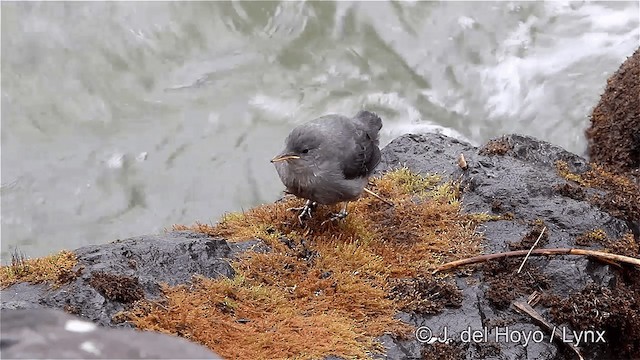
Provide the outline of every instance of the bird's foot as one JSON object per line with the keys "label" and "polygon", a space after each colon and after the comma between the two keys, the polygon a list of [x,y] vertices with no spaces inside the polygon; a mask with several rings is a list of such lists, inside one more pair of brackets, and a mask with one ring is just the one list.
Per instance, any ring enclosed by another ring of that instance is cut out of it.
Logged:
{"label": "bird's foot", "polygon": [[286,210],[290,211],[294,211],[299,212],[298,219],[301,225],[305,224],[304,223],[304,220],[309,219],[312,217],[312,213],[315,208],[317,205],[317,203],[310,200],[307,200],[304,206],[300,207],[289,208]]}
{"label": "bird's foot", "polygon": [[330,222],[344,219],[347,217],[348,213],[346,210],[347,209],[342,209],[341,211],[337,213],[333,213],[330,218],[326,220],[321,223],[321,226],[328,222]]}

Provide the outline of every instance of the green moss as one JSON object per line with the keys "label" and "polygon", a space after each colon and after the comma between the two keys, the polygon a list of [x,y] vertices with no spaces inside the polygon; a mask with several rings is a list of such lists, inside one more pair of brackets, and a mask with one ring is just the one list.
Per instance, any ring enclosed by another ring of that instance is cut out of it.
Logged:
{"label": "green moss", "polygon": [[585,232],[576,238],[576,244],[584,246],[588,246],[593,243],[597,243],[601,244],[605,243],[608,239],[608,237],[604,230],[600,229],[596,229],[594,230]]}
{"label": "green moss", "polygon": [[433,189],[441,180],[441,176],[437,175],[430,175],[424,176],[413,172],[405,166],[391,171],[385,174],[384,178],[402,191],[407,194],[416,194],[421,195],[428,191]]}
{"label": "green moss", "polygon": [[437,186],[432,190],[427,195],[435,200],[441,200],[457,206],[459,205],[460,195],[459,183],[455,182],[446,182]]}
{"label": "green moss", "polygon": [[61,251],[59,253],[40,258],[30,259],[26,259],[18,254],[14,254],[11,265],[0,267],[0,288],[5,288],[19,282],[39,283],[46,282],[56,286],[66,283],[74,279],[78,275],[71,269],[78,263],[74,253],[67,251]]}
{"label": "green moss", "polygon": [[506,215],[508,214],[502,215],[497,215],[489,214],[485,212],[481,212],[483,213],[479,213],[469,214],[469,218],[473,220],[477,223],[487,222],[491,221],[508,220],[512,220],[512,216]]}

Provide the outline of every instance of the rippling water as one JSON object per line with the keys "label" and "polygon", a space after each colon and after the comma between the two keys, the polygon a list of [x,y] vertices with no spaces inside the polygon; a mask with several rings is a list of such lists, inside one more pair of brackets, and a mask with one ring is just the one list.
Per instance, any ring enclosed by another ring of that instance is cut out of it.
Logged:
{"label": "rippling water", "polygon": [[175,223],[214,222],[225,211],[236,211],[276,199],[283,187],[268,160],[281,149],[282,141],[293,125],[327,113],[353,114],[362,107],[377,111],[384,119],[383,143],[403,133],[440,131],[478,144],[500,134],[515,132],[536,136],[578,153],[584,153],[583,131],[608,77],[639,44],[638,1],[629,2],[240,2],[171,2],[11,3],[2,1],[2,259],[7,261],[14,246],[33,257],[59,249],[106,242],[128,236],[161,231]]}

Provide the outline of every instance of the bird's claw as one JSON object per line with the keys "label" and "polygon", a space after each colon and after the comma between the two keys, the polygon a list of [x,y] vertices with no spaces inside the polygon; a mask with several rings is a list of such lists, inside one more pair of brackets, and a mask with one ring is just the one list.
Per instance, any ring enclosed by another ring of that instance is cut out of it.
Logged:
{"label": "bird's claw", "polygon": [[302,226],[304,224],[304,220],[309,219],[312,217],[312,212],[317,204],[316,202],[311,202],[310,200],[306,202],[304,206],[300,207],[295,207],[286,209],[289,211],[300,211],[298,217],[299,222]]}
{"label": "bird's claw", "polygon": [[344,209],[337,213],[333,213],[331,217],[321,223],[321,226],[328,222],[337,221],[337,220],[341,220],[347,217],[348,213],[348,212]]}

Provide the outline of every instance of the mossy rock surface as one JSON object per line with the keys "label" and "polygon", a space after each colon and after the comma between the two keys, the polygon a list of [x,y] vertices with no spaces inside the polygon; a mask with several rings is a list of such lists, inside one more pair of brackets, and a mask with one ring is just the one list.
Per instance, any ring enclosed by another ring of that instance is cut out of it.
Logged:
{"label": "mossy rock surface", "polygon": [[[385,352],[377,338],[385,334],[403,338],[411,334],[412,328],[395,317],[399,311],[415,311],[423,314],[440,312],[446,307],[460,307],[461,295],[456,285],[444,276],[432,276],[432,270],[446,262],[480,254],[481,236],[474,230],[486,215],[461,213],[459,182],[436,175],[420,175],[403,166],[371,179],[370,188],[393,205],[365,196],[350,204],[348,218],[339,222],[324,222],[337,207],[319,207],[311,219],[301,226],[295,214],[287,209],[300,205],[302,200],[290,196],[274,204],[266,204],[241,213],[227,215],[216,225],[177,226],[177,229],[194,231],[236,242],[259,239],[269,247],[269,252],[247,252],[232,263],[237,275],[231,279],[198,279],[195,284],[164,288],[167,304],[146,303],[129,312],[129,317],[138,327],[184,334],[230,358],[321,358],[329,355],[362,358]],[[430,291],[440,292],[435,297]]]}
{"label": "mossy rock surface", "polygon": [[592,112],[590,127],[585,131],[588,141],[588,151],[591,161],[608,166],[617,171],[633,173],[640,180],[640,48],[638,48],[609,79],[599,102]]}

